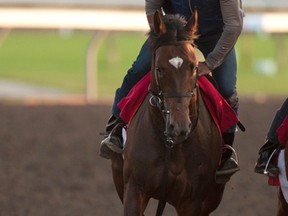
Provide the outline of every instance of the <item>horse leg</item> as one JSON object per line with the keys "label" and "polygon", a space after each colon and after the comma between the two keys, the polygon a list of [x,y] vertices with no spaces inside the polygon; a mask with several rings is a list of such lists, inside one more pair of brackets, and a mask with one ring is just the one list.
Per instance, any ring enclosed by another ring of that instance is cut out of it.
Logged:
{"label": "horse leg", "polygon": [[201,216],[207,216],[216,209],[219,205],[222,199],[225,187],[225,184],[216,184],[215,182],[215,187],[213,187],[213,192],[209,193],[209,195],[206,199],[203,205],[202,209]]}
{"label": "horse leg", "polygon": [[116,188],[117,193],[122,203],[123,203],[124,189],[123,172],[123,160],[122,155],[117,154],[115,153],[111,159],[112,172],[114,184]]}
{"label": "horse leg", "polygon": [[130,179],[126,185],[125,186],[124,208],[124,216],[143,216],[149,200],[149,198],[143,195],[137,187],[135,183]]}
{"label": "horse leg", "polygon": [[287,216],[288,214],[288,205],[283,195],[281,188],[279,188],[278,199],[278,209],[277,216]]}

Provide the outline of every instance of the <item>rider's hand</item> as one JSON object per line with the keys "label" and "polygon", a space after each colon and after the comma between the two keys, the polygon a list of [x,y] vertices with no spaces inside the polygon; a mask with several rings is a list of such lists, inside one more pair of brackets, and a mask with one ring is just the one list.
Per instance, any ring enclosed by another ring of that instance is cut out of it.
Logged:
{"label": "rider's hand", "polygon": [[197,75],[200,76],[206,75],[210,74],[210,76],[212,72],[209,68],[205,62],[199,62],[198,65],[198,71]]}

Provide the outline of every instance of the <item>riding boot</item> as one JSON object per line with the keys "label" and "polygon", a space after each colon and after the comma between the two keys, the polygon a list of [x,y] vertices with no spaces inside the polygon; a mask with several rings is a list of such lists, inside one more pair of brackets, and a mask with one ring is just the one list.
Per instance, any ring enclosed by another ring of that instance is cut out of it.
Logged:
{"label": "riding boot", "polygon": [[[257,173],[262,174],[268,175],[274,177],[278,175],[279,173],[279,169],[275,163],[275,156],[277,156],[279,152],[280,148],[280,145],[277,143],[272,143],[271,141],[267,140],[264,145],[260,148],[259,153],[259,157],[255,165],[254,171]],[[268,162],[268,166],[267,164]]]}
{"label": "riding boot", "polygon": [[100,148],[100,156],[107,159],[111,159],[114,153],[122,154],[123,152],[123,145],[122,128],[126,126],[121,119],[118,118],[112,115],[109,119],[107,124],[106,127],[106,133],[105,138],[101,141]]}
{"label": "riding boot", "polygon": [[222,136],[224,144],[223,152],[222,155],[221,164],[216,173],[216,175],[226,175],[230,177],[231,176],[236,172],[240,170],[238,163],[232,156],[231,158],[233,151],[235,154],[235,150],[232,147],[234,141],[235,133],[223,133]]}

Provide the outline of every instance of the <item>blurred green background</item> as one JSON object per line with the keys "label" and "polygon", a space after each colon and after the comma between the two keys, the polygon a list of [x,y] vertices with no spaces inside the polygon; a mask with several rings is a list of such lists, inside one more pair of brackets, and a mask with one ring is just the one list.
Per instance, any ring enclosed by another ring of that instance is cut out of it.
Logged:
{"label": "blurred green background", "polygon": [[[28,31],[14,30],[9,33],[7,37],[0,42],[0,79],[23,81],[29,83],[63,90],[69,93],[85,93],[85,84],[86,54],[88,46],[93,36],[93,31],[71,31],[67,30],[57,31]],[[254,94],[259,93],[268,94],[287,95],[288,89],[287,81],[288,77],[286,70],[288,66],[288,38],[286,34],[271,34],[243,33],[240,37],[236,46],[238,59],[238,90],[239,94]],[[100,98],[113,97],[115,89],[120,85],[124,76],[136,57],[140,49],[142,44],[146,38],[145,33],[133,32],[110,32],[101,45],[98,54],[97,64],[98,76],[97,87]]]}

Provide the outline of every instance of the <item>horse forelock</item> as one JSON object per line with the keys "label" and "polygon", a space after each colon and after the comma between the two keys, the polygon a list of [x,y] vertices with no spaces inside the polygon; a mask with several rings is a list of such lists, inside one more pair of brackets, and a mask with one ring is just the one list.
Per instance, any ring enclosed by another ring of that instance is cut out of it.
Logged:
{"label": "horse forelock", "polygon": [[168,14],[163,17],[163,21],[166,27],[166,32],[160,36],[155,33],[154,31],[150,31],[148,35],[149,35],[149,40],[151,48],[154,50],[161,46],[168,45],[176,44],[180,42],[192,42],[190,43],[194,45],[194,40],[198,37],[195,35],[191,34],[191,32],[186,30],[185,27],[187,23],[185,17],[178,14],[174,15]]}

